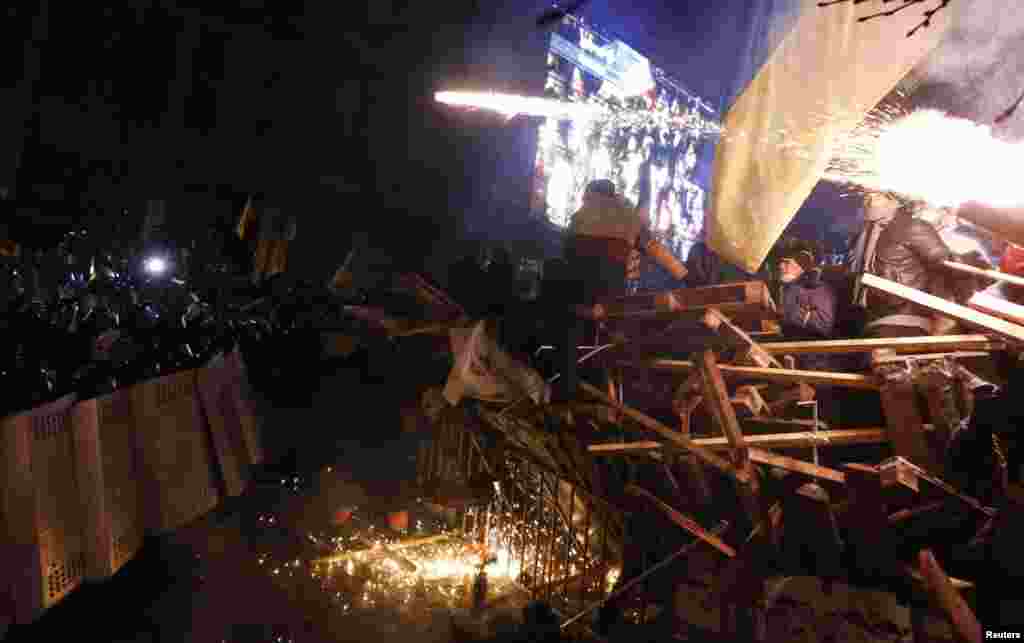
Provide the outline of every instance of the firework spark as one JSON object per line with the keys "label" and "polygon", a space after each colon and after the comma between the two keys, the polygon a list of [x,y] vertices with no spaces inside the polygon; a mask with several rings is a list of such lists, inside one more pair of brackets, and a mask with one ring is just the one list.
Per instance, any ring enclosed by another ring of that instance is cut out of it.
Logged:
{"label": "firework spark", "polygon": [[584,120],[596,117],[600,111],[599,107],[591,104],[575,103],[543,98],[490,92],[465,92],[444,91],[435,93],[435,101],[455,106],[490,110],[508,116],[525,115],[570,120]]}
{"label": "firework spark", "polygon": [[956,207],[965,202],[974,201],[995,206],[1013,206],[1024,202],[1024,193],[1018,185],[1017,169],[1024,160],[1024,146],[996,140],[989,127],[932,110],[922,110],[907,114],[897,108],[876,111],[838,146],[838,152],[825,175],[826,179],[872,191],[893,192],[941,206]]}
{"label": "firework spark", "polygon": [[667,127],[681,127],[685,129],[704,131],[713,134],[722,131],[719,125],[691,114],[676,116],[644,110],[621,108],[617,109],[595,102],[583,103],[544,98],[492,92],[465,92],[443,91],[435,93],[435,101],[458,107],[489,110],[508,117],[523,115],[575,121],[597,121],[607,119],[614,112],[620,117],[633,115]]}

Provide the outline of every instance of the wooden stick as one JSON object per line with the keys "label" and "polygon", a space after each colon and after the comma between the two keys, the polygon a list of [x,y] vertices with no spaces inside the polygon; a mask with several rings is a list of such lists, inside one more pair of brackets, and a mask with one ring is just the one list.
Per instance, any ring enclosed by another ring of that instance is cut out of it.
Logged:
{"label": "wooden stick", "polygon": [[[706,349],[701,355],[701,374],[705,399],[716,422],[731,445],[733,464],[738,470],[748,475],[749,481],[740,484],[738,490],[741,502],[752,523],[756,524],[767,509],[760,501],[760,491],[757,477],[753,468],[740,426],[731,403],[714,351]],[[777,542],[776,533],[772,532],[767,535],[772,543]],[[764,522],[770,526],[770,522],[765,515]]]}
{"label": "wooden stick", "polygon": [[846,339],[838,340],[779,342],[768,342],[759,344],[767,353],[784,355],[817,354],[867,353],[880,349],[887,349],[899,353],[927,353],[933,351],[991,351],[1000,350],[1004,347],[1002,343],[985,335],[977,334],[934,336],[895,338]]}
{"label": "wooden stick", "polygon": [[950,579],[939,565],[931,551],[925,549],[919,553],[918,562],[919,570],[929,594],[951,621],[954,631],[960,639],[969,643],[980,643],[983,639],[982,627],[972,611],[954,587]]}
{"label": "wooden stick", "polygon": [[722,471],[739,482],[746,482],[749,478],[748,474],[738,470],[726,461],[707,449],[693,445],[691,440],[681,435],[654,419],[624,404],[617,404],[601,391],[589,384],[581,381],[579,385],[583,392],[610,405],[620,409],[622,413],[648,430],[658,434],[664,439],[671,442],[677,447],[691,452],[705,463]]}
{"label": "wooden stick", "polygon": [[[887,441],[886,430],[879,428],[843,429],[816,432],[806,431],[780,434],[744,435],[746,446],[773,449],[824,447],[832,447],[869,444],[881,444]],[[600,455],[608,455],[638,453],[661,450],[665,443],[654,441],[637,441],[624,443],[608,443],[589,445],[588,452]],[[730,448],[729,439],[722,437],[692,439],[692,444],[714,451],[724,451]]]}
{"label": "wooden stick", "polygon": [[758,366],[764,368],[773,367],[782,369],[782,364],[770,354],[768,353],[744,331],[737,326],[726,316],[717,309],[713,307],[708,309],[705,315],[705,322],[712,330],[719,331],[723,330],[740,343],[748,346],[748,357]]}
{"label": "wooden stick", "polygon": [[1002,298],[997,297],[985,292],[978,292],[973,295],[966,304],[971,308],[982,313],[994,316],[1016,324],[1020,324],[1024,323],[1024,306],[1019,305]]}
{"label": "wooden stick", "polygon": [[[975,583],[965,580],[953,577],[949,577],[949,580],[953,587],[955,589],[959,591],[971,589],[975,587]],[[909,566],[904,566],[904,571],[913,581],[924,584],[925,580],[918,569],[908,565]]]}
{"label": "wooden stick", "polygon": [[646,490],[633,484],[628,484],[625,489],[628,494],[645,499],[664,513],[671,521],[696,537],[707,543],[725,555],[731,558],[735,557],[736,551],[717,536],[707,531],[694,520],[677,511]]}
{"label": "wooden stick", "polygon": [[744,438],[730,400],[726,386],[713,351],[705,350],[701,355],[701,373],[705,398],[708,402],[708,407],[717,425],[729,442],[733,453],[733,463],[739,468],[745,470],[749,468],[749,458],[744,442]]}
{"label": "wooden stick", "polygon": [[898,511],[889,515],[888,520],[890,524],[896,524],[923,514],[942,509],[945,505],[945,501],[937,501]]}
{"label": "wooden stick", "polygon": [[839,471],[797,459],[777,454],[762,449],[750,448],[749,450],[751,461],[757,463],[771,466],[840,484],[845,483],[845,474]]}
{"label": "wooden stick", "polygon": [[895,353],[889,354],[883,349],[878,352],[883,353],[873,358],[873,362],[877,365],[894,362],[903,362],[912,361],[921,362],[930,360],[951,359],[967,359],[991,356],[988,351],[968,351],[937,353],[917,354],[899,354]]}
{"label": "wooden stick", "polygon": [[998,282],[1003,282],[1013,284],[1019,286],[1024,286],[1024,278],[1012,275],[995,270],[978,268],[967,264],[948,260],[943,262],[944,266],[953,270],[965,273],[989,278]]}
{"label": "wooden stick", "polygon": [[978,327],[996,334],[1003,338],[1016,343],[1024,343],[1024,327],[946,300],[910,287],[866,273],[862,277],[862,285],[882,291],[932,311],[958,320],[967,325]]}
{"label": "wooden stick", "polygon": [[[803,381],[809,384],[816,384],[866,390],[878,390],[879,384],[873,376],[822,371],[811,371],[788,369],[752,367],[726,365],[719,365],[722,375],[786,383],[791,383]],[[669,372],[688,373],[696,367],[692,361],[658,359],[638,362],[622,362],[622,366],[638,368],[637,367]]]}

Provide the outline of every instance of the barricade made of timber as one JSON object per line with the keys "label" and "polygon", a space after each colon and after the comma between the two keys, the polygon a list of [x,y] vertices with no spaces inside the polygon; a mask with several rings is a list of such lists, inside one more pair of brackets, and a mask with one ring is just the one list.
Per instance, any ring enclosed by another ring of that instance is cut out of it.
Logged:
{"label": "barricade made of timber", "polygon": [[81,400],[73,395],[0,419],[0,522],[6,526],[0,534],[0,558],[4,571],[0,592],[0,635],[8,625],[30,624],[85,582],[101,581],[112,576],[140,551],[145,535],[157,535],[182,527],[213,509],[223,497],[239,495],[245,488],[249,467],[263,460],[257,423],[247,397],[243,360],[237,352],[198,369],[186,370],[135,385],[98,398]]}

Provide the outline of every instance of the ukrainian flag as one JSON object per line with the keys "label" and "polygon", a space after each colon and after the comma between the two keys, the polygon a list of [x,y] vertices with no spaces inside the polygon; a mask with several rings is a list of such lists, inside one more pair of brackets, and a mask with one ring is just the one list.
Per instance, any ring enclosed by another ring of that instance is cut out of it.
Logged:
{"label": "ukrainian flag", "polygon": [[708,245],[725,260],[749,272],[757,272],[770,250],[818,182],[831,159],[837,140],[855,127],[937,45],[951,25],[951,11],[936,12],[929,27],[908,38],[906,34],[922,20],[919,12],[909,10],[862,22],[858,19],[879,11],[877,3],[841,2],[819,7],[820,0],[761,0],[748,34],[746,67],[741,71],[739,81],[745,85],[724,116],[722,136],[715,153],[710,211],[706,220]]}

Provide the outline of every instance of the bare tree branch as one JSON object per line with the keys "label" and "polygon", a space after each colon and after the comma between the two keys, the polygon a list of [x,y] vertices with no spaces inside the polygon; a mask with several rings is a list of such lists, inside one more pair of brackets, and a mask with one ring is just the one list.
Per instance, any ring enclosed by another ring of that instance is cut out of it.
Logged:
{"label": "bare tree branch", "polygon": [[[865,22],[876,18],[892,16],[914,5],[926,3],[930,0],[881,0],[884,5],[893,2],[900,2],[900,5],[894,8],[858,18],[858,22]],[[923,20],[907,33],[908,38],[912,36],[918,31],[931,25],[931,21],[934,16],[949,5],[952,0],[931,0],[939,4],[923,12]],[[818,7],[827,7],[851,1],[855,6],[871,0],[823,0],[818,3]]]}

